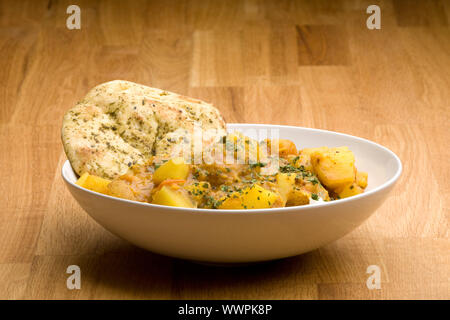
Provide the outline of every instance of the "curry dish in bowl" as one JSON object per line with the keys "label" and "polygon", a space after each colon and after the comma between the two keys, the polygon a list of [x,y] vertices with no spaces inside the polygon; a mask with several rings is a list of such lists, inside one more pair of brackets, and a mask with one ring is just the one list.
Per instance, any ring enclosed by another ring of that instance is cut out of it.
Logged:
{"label": "curry dish in bowl", "polygon": [[121,80],[114,80],[97,86],[65,114],[61,132],[63,147],[68,159],[62,167],[62,177],[74,199],[95,221],[114,234],[142,248],[161,254],[184,259],[217,263],[243,263],[272,260],[297,255],[320,247],[343,236],[361,224],[384,202],[402,172],[401,162],[393,152],[371,141],[340,133],[316,129],[268,124],[227,124],[218,109],[210,103],[163,90]]}
{"label": "curry dish in bowl", "polygon": [[353,196],[362,193],[367,185],[368,173],[356,170],[354,153],[347,147],[323,147],[298,149],[290,139],[269,139],[259,142],[238,132],[234,132],[226,135],[206,149],[197,163],[182,157],[163,159],[153,157],[143,164],[131,165],[126,173],[113,179],[107,179],[87,173],[82,174],[76,183],[80,186],[101,193],[120,198],[154,204],[178,207],[212,209],[260,209],[298,206],[330,201]]}
{"label": "curry dish in bowl", "polygon": [[[241,132],[255,138],[252,132],[266,132],[277,131],[279,135],[270,137],[287,139],[303,150],[295,151],[279,147],[280,161],[273,166],[261,157],[254,162],[229,164],[186,162],[171,156],[165,162],[156,157],[146,165],[132,164],[122,173],[111,179],[88,173],[78,172],[67,160],[62,167],[62,177],[68,189],[78,204],[99,224],[114,234],[140,247],[153,252],[183,259],[217,263],[245,263],[272,260],[296,255],[313,250],[338,239],[356,228],[374,213],[386,199],[401,174],[402,166],[398,157],[385,147],[364,139],[340,133],[308,128],[255,124],[227,124],[228,138],[232,132]],[[274,195],[276,200],[270,203],[258,200],[260,187]],[[234,210],[207,208],[226,204],[215,202],[223,200],[233,201]],[[296,206],[295,199],[302,199],[302,203],[307,203],[305,193],[313,197],[318,196],[318,202],[310,197],[310,204]],[[208,189],[205,198],[203,192],[192,192],[189,188],[199,187]],[[371,180],[362,193],[366,175],[360,171],[368,172]],[[185,202],[164,202],[171,205],[158,205],[155,201],[179,201],[179,199],[189,200]],[[256,204],[251,202],[250,207],[259,205],[268,207],[250,209],[248,203],[255,198],[252,194],[256,194]],[[358,195],[346,197],[345,190],[355,192],[355,188]],[[208,174],[220,167],[222,172],[217,176]],[[282,177],[288,178],[289,185],[284,189]],[[239,176],[240,181],[235,182],[227,177]],[[243,200],[247,201],[247,210],[242,206]],[[177,207],[172,205],[185,205],[198,207]],[[258,141],[264,140],[267,136],[260,135]],[[286,143],[278,141],[270,147]],[[252,186],[254,191],[241,189]],[[162,190],[169,190],[167,198]],[[326,201],[326,192],[331,200]]]}

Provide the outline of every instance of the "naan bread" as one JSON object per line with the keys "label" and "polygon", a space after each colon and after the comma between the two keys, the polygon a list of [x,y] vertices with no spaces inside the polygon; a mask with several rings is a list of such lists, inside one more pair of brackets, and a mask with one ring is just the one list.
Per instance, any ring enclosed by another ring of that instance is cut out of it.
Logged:
{"label": "naan bread", "polygon": [[72,166],[79,176],[85,172],[107,178],[112,179],[126,172],[131,165],[144,163],[152,156],[162,159],[172,157],[186,145],[192,142],[193,136],[196,131],[196,125],[200,123],[203,134],[203,147],[207,146],[226,134],[225,123],[218,110],[208,103],[159,89],[153,88],[127,81],[117,80],[98,85],[89,92],[84,99],[66,113],[63,120],[62,137],[65,152]]}

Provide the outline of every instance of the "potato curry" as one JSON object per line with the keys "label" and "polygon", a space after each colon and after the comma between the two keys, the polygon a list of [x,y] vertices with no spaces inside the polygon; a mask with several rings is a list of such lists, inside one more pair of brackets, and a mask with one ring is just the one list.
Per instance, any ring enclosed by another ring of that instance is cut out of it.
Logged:
{"label": "potato curry", "polygon": [[[361,194],[367,186],[368,174],[356,170],[354,155],[347,147],[337,147],[333,148],[323,147],[302,149],[298,151],[294,143],[289,140],[265,140],[260,143],[241,134],[232,133],[227,135],[215,145],[216,148],[196,164],[191,164],[182,157],[163,159],[153,158],[145,164],[132,166],[127,173],[111,181],[106,179],[85,173],[78,179],[77,184],[88,189],[115,197],[161,205],[192,208],[225,209],[255,209],[297,206],[309,204],[318,201],[329,201]],[[218,161],[218,155],[226,155],[233,161]],[[254,157],[249,156],[252,150],[256,151]]]}

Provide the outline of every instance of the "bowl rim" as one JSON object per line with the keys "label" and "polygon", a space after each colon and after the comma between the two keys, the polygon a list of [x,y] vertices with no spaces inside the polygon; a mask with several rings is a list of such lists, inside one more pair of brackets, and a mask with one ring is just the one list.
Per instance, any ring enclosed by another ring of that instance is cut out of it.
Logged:
{"label": "bowl rim", "polygon": [[354,139],[361,142],[367,143],[383,150],[389,154],[396,161],[397,169],[393,176],[381,185],[369,191],[347,198],[331,201],[299,206],[275,208],[255,209],[215,209],[193,208],[174,207],[154,204],[119,198],[99,193],[82,187],[71,181],[65,174],[65,168],[69,167],[76,176],[76,173],[67,159],[61,168],[61,175],[66,183],[84,192],[107,199],[139,206],[157,209],[163,209],[167,211],[184,212],[190,213],[207,214],[267,214],[275,212],[283,212],[285,213],[307,211],[316,208],[338,205],[359,200],[368,197],[381,191],[389,187],[395,183],[401,175],[403,168],[400,158],[391,150],[377,143],[364,138],[359,137],[348,134],[322,129],[294,126],[266,124],[230,123],[229,123],[227,129],[238,127],[266,127],[292,129],[304,129],[310,131],[325,133],[329,133],[340,136]]}

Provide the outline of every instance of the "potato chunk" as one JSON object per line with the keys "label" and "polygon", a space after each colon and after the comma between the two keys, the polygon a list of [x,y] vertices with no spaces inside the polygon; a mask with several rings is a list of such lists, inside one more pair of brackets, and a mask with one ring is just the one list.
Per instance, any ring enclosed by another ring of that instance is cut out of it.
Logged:
{"label": "potato chunk", "polygon": [[288,200],[290,195],[293,190],[293,186],[295,185],[295,176],[297,175],[290,173],[278,173],[276,177],[277,182],[278,186],[278,190],[283,201],[283,205],[285,205]]}
{"label": "potato chunk", "polygon": [[260,147],[259,143],[257,141],[238,132],[234,132],[227,135],[225,139],[221,141],[224,143],[223,150],[223,160],[229,164],[234,163],[229,160],[235,159],[237,163],[250,163],[260,161],[266,157],[266,154],[264,149]]}
{"label": "potato chunk", "polygon": [[76,184],[80,185],[80,186],[93,191],[105,194],[108,194],[108,184],[112,181],[97,176],[88,174],[89,173],[85,173],[77,180]]}
{"label": "potato chunk", "polygon": [[328,147],[319,147],[315,148],[306,148],[299,151],[298,155],[299,156],[293,159],[297,160],[293,163],[294,166],[298,168],[302,166],[305,170],[309,171],[313,171],[313,167],[311,161],[311,154],[316,153],[314,152],[324,151],[328,150]]}
{"label": "potato chunk", "polygon": [[182,157],[178,157],[170,160],[163,164],[157,169],[155,171],[153,177],[154,184],[158,184],[167,179],[180,179],[185,180],[189,173],[189,165],[185,163],[184,159]]}
{"label": "potato chunk", "polygon": [[262,143],[266,143],[268,152],[271,153],[274,146],[278,145],[278,153],[280,157],[286,157],[289,155],[296,155],[297,153],[297,149],[295,143],[290,140],[284,139],[267,139]]}
{"label": "potato chunk", "polygon": [[225,198],[219,207],[219,209],[255,209],[270,208],[274,206],[280,206],[282,199],[279,195],[271,191],[267,190],[262,187],[258,185],[253,185],[253,186],[242,189],[242,193],[236,192]]}
{"label": "potato chunk", "polygon": [[309,171],[312,171],[313,169],[311,162],[311,159],[310,154],[300,152],[297,157],[292,158],[292,165],[297,168],[301,168],[302,166],[305,170]]}
{"label": "potato chunk", "polygon": [[310,157],[313,153],[320,152],[324,152],[328,151],[329,148],[324,146],[324,147],[309,148],[305,148],[300,151],[299,154],[309,155]]}
{"label": "potato chunk", "polygon": [[286,205],[287,206],[296,206],[305,205],[310,203],[310,197],[311,195],[307,191],[296,188],[294,188],[290,193],[287,200]]}
{"label": "potato chunk", "polygon": [[358,186],[364,189],[367,187],[368,181],[368,173],[366,172],[357,171],[356,176],[356,182]]}
{"label": "potato chunk", "polygon": [[76,184],[82,187],[84,187],[84,185],[89,175],[88,171],[87,173],[86,171],[85,174],[84,172],[76,182]]}
{"label": "potato chunk", "polygon": [[163,186],[162,188],[154,193],[152,199],[152,203],[155,204],[170,206],[179,207],[193,208],[194,206],[191,200],[184,194],[179,191],[172,188],[168,186]]}
{"label": "potato chunk", "polygon": [[316,151],[311,154],[311,159],[314,171],[315,171],[321,183],[327,187],[333,190],[351,183],[355,180],[354,154],[346,147],[339,147],[337,148],[329,148]]}
{"label": "potato chunk", "polygon": [[[306,190],[302,190],[295,186],[295,182],[296,176],[295,174],[283,173],[278,173],[276,177],[278,186],[278,190],[283,201],[283,206],[298,206],[302,205],[309,204],[309,200],[311,193]],[[320,186],[311,185],[314,187],[314,193],[317,188],[324,188]]]}
{"label": "potato chunk", "polygon": [[353,196],[359,194],[363,192],[363,189],[355,183],[351,183],[351,184],[346,185],[343,187],[339,188],[336,192],[339,196],[341,198],[345,198]]}

